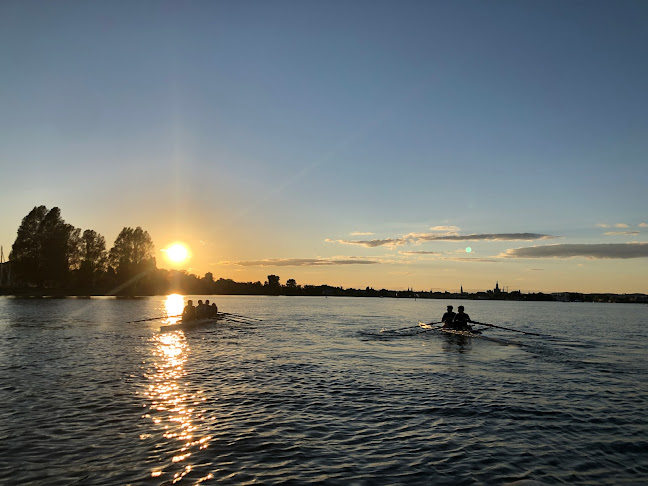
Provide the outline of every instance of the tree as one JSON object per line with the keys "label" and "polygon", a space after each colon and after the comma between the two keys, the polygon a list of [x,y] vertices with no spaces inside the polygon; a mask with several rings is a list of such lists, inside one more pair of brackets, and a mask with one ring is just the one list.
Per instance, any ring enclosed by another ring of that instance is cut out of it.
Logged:
{"label": "tree", "polygon": [[42,239],[41,250],[43,260],[42,277],[51,285],[66,283],[70,270],[78,268],[81,260],[80,235],[81,230],[67,223],[62,219],[59,207],[54,207],[47,214],[40,225],[39,232]]}
{"label": "tree", "polygon": [[85,230],[81,238],[81,247],[82,259],[79,271],[81,283],[87,287],[94,288],[98,279],[106,272],[108,260],[108,256],[104,237],[92,230]]}
{"label": "tree", "polygon": [[286,287],[288,288],[292,288],[292,289],[296,288],[296,280],[294,279],[288,279],[286,282]]}
{"label": "tree", "polygon": [[138,290],[138,282],[157,267],[154,256],[154,246],[149,234],[140,227],[133,229],[129,227],[125,227],[119,234],[115,241],[114,245],[109,254],[109,261],[116,274],[118,282],[124,287],[131,287],[131,291]]}
{"label": "tree", "polygon": [[61,217],[60,209],[55,207],[48,211],[45,206],[34,207],[22,221],[9,258],[15,266],[18,279],[24,282],[56,286],[64,284],[68,279],[70,270],[77,268],[80,262],[80,230],[65,222]]}
{"label": "tree", "polygon": [[17,236],[9,256],[15,271],[17,281],[36,282],[42,281],[41,270],[43,265],[41,251],[42,240],[39,230],[42,222],[47,214],[48,210],[45,206],[39,206],[33,208],[22,220],[21,224],[18,229]]}

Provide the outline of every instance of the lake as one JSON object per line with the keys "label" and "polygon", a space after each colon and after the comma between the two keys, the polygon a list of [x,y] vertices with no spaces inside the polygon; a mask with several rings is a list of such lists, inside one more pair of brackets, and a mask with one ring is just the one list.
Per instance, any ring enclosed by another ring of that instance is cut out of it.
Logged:
{"label": "lake", "polygon": [[[648,305],[614,304],[302,297],[194,296],[183,298],[210,298],[222,311],[244,316],[190,331],[159,332],[160,326],[176,321],[170,318],[131,323],[136,320],[179,314],[182,296],[133,299],[30,299],[0,298],[0,484],[66,485],[281,484],[287,483],[354,484],[638,484],[648,484]],[[544,336],[487,328],[483,334],[498,340],[464,338],[416,328],[418,321],[438,322],[447,304],[464,305],[472,319]]]}

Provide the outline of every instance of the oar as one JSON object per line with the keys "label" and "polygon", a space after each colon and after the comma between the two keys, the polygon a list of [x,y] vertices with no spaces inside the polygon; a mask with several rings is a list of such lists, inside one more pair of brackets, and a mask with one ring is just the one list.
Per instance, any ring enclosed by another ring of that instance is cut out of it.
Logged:
{"label": "oar", "polygon": [[[388,329],[383,329],[379,332],[397,332],[405,330],[413,329],[418,328],[421,326],[419,325],[415,325],[417,326],[412,326],[396,329],[392,330]],[[430,323],[427,325],[432,325],[439,324],[442,322],[438,322],[434,323]]]}
{"label": "oar", "polygon": [[261,321],[261,319],[255,318],[253,318],[237,314],[231,313],[220,313],[226,316],[231,316],[252,321]]}
{"label": "oar", "polygon": [[181,313],[180,315],[170,316],[163,316],[150,318],[138,320],[130,321],[126,322],[128,323],[136,323],[150,321],[163,319],[168,318],[182,317]]}
{"label": "oar", "polygon": [[230,314],[232,315],[236,317],[237,317],[254,321],[262,321],[262,319],[254,317],[250,317],[242,315],[236,314]]}
{"label": "oar", "polygon": [[[433,330],[439,330],[443,328],[443,326],[437,326],[436,327],[424,328],[420,328],[422,329],[415,334],[426,332]],[[432,323],[429,325],[434,324],[441,324],[439,323]]]}
{"label": "oar", "polygon": [[490,327],[502,329],[525,334],[529,335],[542,336],[544,336],[541,334],[531,332],[528,332],[510,328],[505,327],[482,322],[472,321],[473,323]]}

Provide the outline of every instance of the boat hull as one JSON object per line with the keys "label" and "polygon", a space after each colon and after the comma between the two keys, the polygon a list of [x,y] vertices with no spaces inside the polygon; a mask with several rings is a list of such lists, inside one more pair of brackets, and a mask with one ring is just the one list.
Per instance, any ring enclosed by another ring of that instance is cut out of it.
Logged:
{"label": "boat hull", "polygon": [[206,326],[215,323],[220,320],[224,319],[224,316],[214,317],[204,318],[187,321],[181,321],[175,324],[169,325],[165,325],[160,327],[160,331],[163,332],[174,331],[179,330],[186,331]]}
{"label": "boat hull", "polygon": [[446,328],[441,327],[443,326],[432,326],[423,322],[419,322],[419,326],[425,331],[432,330],[442,332],[446,334],[453,335],[462,336],[470,338],[476,338],[490,341],[505,345],[514,344],[518,344],[513,342],[506,340],[495,338],[489,336],[485,336],[480,333],[479,334],[474,332],[466,331],[462,331]]}
{"label": "boat hull", "polygon": [[434,330],[446,333],[447,334],[451,334],[469,337],[481,337],[481,335],[473,332],[467,331],[462,331],[448,328],[444,328],[440,326],[431,326],[430,324],[419,322],[420,327],[426,330]]}

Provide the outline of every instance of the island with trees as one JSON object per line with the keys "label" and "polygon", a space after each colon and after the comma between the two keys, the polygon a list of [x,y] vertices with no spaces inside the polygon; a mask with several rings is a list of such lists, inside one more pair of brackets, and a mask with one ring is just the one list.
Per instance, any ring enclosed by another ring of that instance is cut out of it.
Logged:
{"label": "island with trees", "polygon": [[7,261],[0,261],[0,295],[31,296],[96,296],[100,295],[133,296],[162,295],[177,293],[197,295],[248,295],[335,296],[447,299],[512,300],[648,303],[646,294],[588,294],[568,292],[550,293],[523,293],[519,291],[505,292],[496,286],[494,290],[476,293],[427,291],[375,289],[369,287],[358,289],[321,285],[300,285],[290,277],[283,286],[278,275],[268,275],[265,282],[238,282],[223,278],[215,280],[212,272],[200,277],[182,270],[168,270],[157,267],[153,242],[148,232],[139,227],[124,227],[115,240],[111,249],[107,249],[104,237],[91,229],[82,230],[65,222],[58,207],[48,209],[44,206],[36,206],[24,217],[19,227]]}

